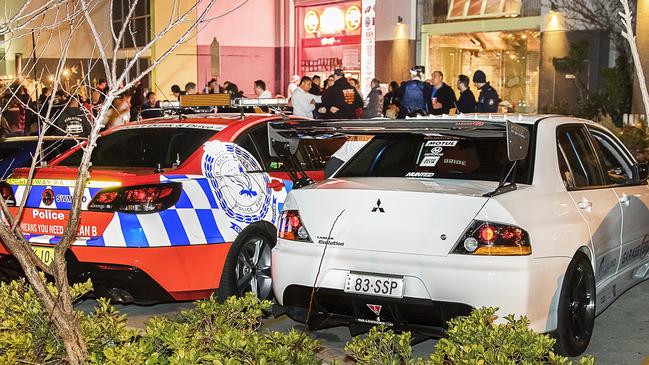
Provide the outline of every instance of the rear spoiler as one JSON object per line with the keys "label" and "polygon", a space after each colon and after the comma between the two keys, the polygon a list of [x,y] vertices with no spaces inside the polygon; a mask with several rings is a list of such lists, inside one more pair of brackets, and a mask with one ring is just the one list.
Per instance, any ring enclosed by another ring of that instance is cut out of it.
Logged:
{"label": "rear spoiler", "polygon": [[526,159],[530,143],[530,134],[527,128],[510,121],[458,120],[413,120],[391,121],[371,119],[370,120],[336,121],[281,121],[268,123],[269,151],[272,157],[288,158],[296,154],[300,139],[325,139],[349,135],[402,134],[438,134],[461,137],[506,137],[508,152],[508,159],[512,162]]}

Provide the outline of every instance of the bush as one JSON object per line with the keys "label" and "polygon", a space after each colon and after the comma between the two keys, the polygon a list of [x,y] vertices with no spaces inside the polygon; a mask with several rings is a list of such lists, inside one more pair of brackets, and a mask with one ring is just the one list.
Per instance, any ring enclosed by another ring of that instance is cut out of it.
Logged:
{"label": "bush", "polygon": [[[214,298],[196,302],[196,307],[171,318],[159,317],[150,318],[143,331],[126,326],[126,316],[119,314],[106,299],[100,299],[92,313],[77,313],[88,350],[87,364],[145,365],[168,364],[186,365],[203,364],[225,365],[244,364],[322,364],[315,355],[319,347],[318,342],[305,334],[294,331],[287,333],[258,331],[264,312],[270,307],[270,302],[258,300],[251,294],[241,298],[230,298],[221,304]],[[374,327],[367,336],[354,338],[345,347],[345,351],[361,365],[502,364],[573,364],[568,359],[552,352],[554,338],[531,331],[527,318],[505,317],[506,323],[494,324],[496,308],[482,308],[474,311],[468,316],[455,318],[449,322],[448,337],[439,340],[430,359],[413,358],[410,333],[397,334],[383,326]],[[0,285],[0,364],[30,363],[35,364],[66,364],[63,345],[48,321],[47,315],[30,286],[23,279]],[[88,282],[72,287],[73,298],[78,298],[92,289],[92,285]],[[580,364],[594,364],[591,356],[580,359]],[[51,292],[56,293],[56,288],[49,286]]]}
{"label": "bush", "polygon": [[[382,326],[373,328],[365,338],[355,337],[345,348],[346,352],[361,365],[388,364],[424,365],[487,364],[543,364],[566,365],[573,363],[566,358],[556,354],[552,350],[556,340],[546,335],[536,333],[528,327],[529,322],[525,316],[517,319],[510,315],[505,318],[506,324],[494,324],[496,308],[482,308],[474,310],[468,317],[459,317],[449,320],[448,337],[440,339],[435,346],[435,350],[428,360],[412,357],[412,350],[409,344],[411,337],[408,332],[398,335]],[[586,356],[579,360],[579,364],[594,364],[594,358]]]}
{"label": "bush", "polygon": [[[126,316],[119,314],[107,299],[100,299],[92,314],[78,313],[81,328],[88,350],[87,364],[153,365],[158,364],[225,364],[321,364],[315,355],[319,343],[305,334],[292,331],[288,334],[275,332],[258,333],[263,312],[269,308],[270,302],[257,300],[252,294],[241,298],[229,298],[223,305],[213,298],[197,302],[195,308],[184,312],[173,318],[151,318],[143,331],[126,326]],[[65,364],[66,354],[62,343],[48,320],[48,316],[32,289],[23,278],[7,284],[0,284],[0,364],[32,363],[37,364]],[[72,293],[74,298],[78,298],[92,290],[91,282],[73,286]],[[57,290],[51,285],[50,289],[54,294]]]}

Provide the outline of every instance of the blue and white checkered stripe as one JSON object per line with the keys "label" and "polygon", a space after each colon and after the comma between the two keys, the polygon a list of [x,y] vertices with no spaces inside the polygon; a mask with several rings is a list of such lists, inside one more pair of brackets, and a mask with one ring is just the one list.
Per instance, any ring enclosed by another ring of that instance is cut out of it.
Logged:
{"label": "blue and white checkered stripe", "polygon": [[[232,221],[219,207],[206,177],[199,175],[169,175],[161,177],[161,182],[174,181],[182,182],[183,188],[180,199],[175,206],[161,212],[150,214],[132,214],[116,212],[101,237],[80,237],[73,243],[78,246],[113,247],[163,247],[221,243],[234,241],[240,230],[245,228],[246,224]],[[55,194],[72,194],[72,188],[67,187],[33,186],[28,201],[28,207],[69,210],[72,205],[68,202],[55,202],[48,206],[42,205],[42,195],[46,188],[51,188]],[[277,204],[274,209],[269,210],[263,219],[276,224],[285,199],[293,183],[284,179],[285,189],[279,192],[274,192],[272,197]],[[48,235],[26,235],[29,242],[43,244],[53,244],[59,241],[60,237]],[[86,200],[82,209],[86,208],[87,204],[95,193],[102,189],[85,189]],[[20,186],[15,189],[16,198],[20,199],[25,188]]]}

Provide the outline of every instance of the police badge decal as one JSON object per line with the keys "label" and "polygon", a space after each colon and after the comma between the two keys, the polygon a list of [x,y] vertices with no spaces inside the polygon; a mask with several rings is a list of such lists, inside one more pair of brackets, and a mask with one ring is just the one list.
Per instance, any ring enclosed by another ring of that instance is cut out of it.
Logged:
{"label": "police badge decal", "polygon": [[[217,141],[211,141],[204,144],[204,152],[201,163],[203,175],[207,177],[217,201],[227,216],[238,222],[245,223],[251,223],[261,220],[266,216],[271,205],[272,197],[272,192],[268,185],[270,179],[258,162],[249,152],[236,144]],[[257,171],[252,174],[248,171]]]}

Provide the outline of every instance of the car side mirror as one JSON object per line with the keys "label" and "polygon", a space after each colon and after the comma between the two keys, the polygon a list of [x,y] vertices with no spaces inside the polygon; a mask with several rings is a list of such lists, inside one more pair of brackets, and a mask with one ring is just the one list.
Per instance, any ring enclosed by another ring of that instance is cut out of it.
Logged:
{"label": "car side mirror", "polygon": [[649,177],[649,166],[645,163],[638,163],[638,164],[634,166],[635,173],[635,177],[636,177],[638,183],[643,183],[647,181]]}

